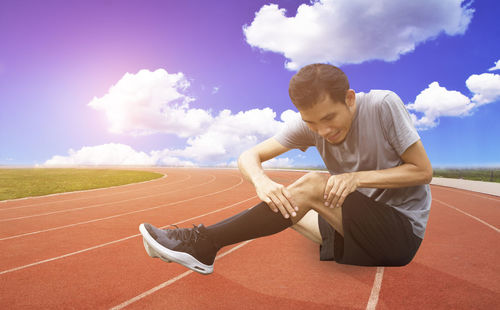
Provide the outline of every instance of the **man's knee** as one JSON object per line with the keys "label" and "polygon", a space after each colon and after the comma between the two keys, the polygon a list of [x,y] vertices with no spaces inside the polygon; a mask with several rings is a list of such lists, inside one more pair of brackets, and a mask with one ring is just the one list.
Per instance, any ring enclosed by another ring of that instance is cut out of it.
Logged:
{"label": "man's knee", "polygon": [[287,188],[292,192],[292,194],[304,196],[304,195],[310,198],[322,198],[325,187],[329,176],[327,174],[315,172],[309,172],[297,180]]}

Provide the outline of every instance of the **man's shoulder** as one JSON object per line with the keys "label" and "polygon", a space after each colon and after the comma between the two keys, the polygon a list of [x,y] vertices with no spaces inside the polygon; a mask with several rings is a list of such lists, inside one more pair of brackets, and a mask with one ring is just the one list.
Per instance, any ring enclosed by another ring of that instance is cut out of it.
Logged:
{"label": "man's shoulder", "polygon": [[370,91],[367,93],[359,93],[359,100],[358,105],[363,112],[361,113],[374,113],[378,111],[381,113],[384,113],[395,108],[397,106],[402,104],[400,97],[394,92],[390,90],[379,90],[375,89]]}
{"label": "man's shoulder", "polygon": [[391,96],[397,96],[393,91],[389,90],[385,90],[373,89],[366,93],[362,92],[361,92],[357,94],[364,102],[368,102],[369,104],[373,103],[374,104],[382,102],[388,97]]}

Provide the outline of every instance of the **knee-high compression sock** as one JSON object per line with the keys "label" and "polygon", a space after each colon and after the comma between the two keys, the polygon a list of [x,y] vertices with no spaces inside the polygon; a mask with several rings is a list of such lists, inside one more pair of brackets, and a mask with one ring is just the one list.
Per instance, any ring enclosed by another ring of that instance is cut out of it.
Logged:
{"label": "knee-high compression sock", "polygon": [[276,213],[272,211],[266,203],[262,202],[253,207],[215,224],[205,228],[208,235],[213,242],[217,249],[240,242],[277,233],[293,225],[291,218],[284,218],[281,213]]}

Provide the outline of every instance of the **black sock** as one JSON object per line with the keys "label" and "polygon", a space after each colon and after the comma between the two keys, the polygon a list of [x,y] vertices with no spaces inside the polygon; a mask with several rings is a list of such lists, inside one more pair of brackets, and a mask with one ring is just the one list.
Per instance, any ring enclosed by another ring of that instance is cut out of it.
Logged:
{"label": "black sock", "polygon": [[262,202],[253,207],[215,224],[210,226],[206,227],[207,234],[214,243],[217,249],[219,249],[225,246],[256,238],[265,236],[277,233],[293,225],[291,218],[284,218],[281,213],[276,213],[272,211],[266,203]]}

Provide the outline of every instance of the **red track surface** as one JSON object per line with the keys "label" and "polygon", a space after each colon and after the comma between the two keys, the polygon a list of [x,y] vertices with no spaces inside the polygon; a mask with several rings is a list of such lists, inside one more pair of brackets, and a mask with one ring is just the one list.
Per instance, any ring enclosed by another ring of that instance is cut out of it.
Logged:
{"label": "red track surface", "polygon": [[[160,226],[178,223],[181,227],[200,223],[211,224],[258,203],[253,187],[242,179],[237,170],[179,169],[151,169],[168,174],[166,178],[144,183],[107,189],[4,202],[0,202],[0,309],[42,308],[59,309],[108,309],[116,306],[137,309],[372,309],[436,309],[495,309],[500,303],[499,231],[500,223],[500,197],[441,187],[432,186],[433,204],[425,239],[412,264],[398,268],[380,268],[348,266],[318,261],[318,247],[292,230],[287,230],[279,234],[226,248],[221,251],[212,275],[204,276],[188,271],[184,267],[149,258],[144,251],[138,228],[139,223],[148,222]],[[303,172],[269,172],[278,183],[289,184]]]}

